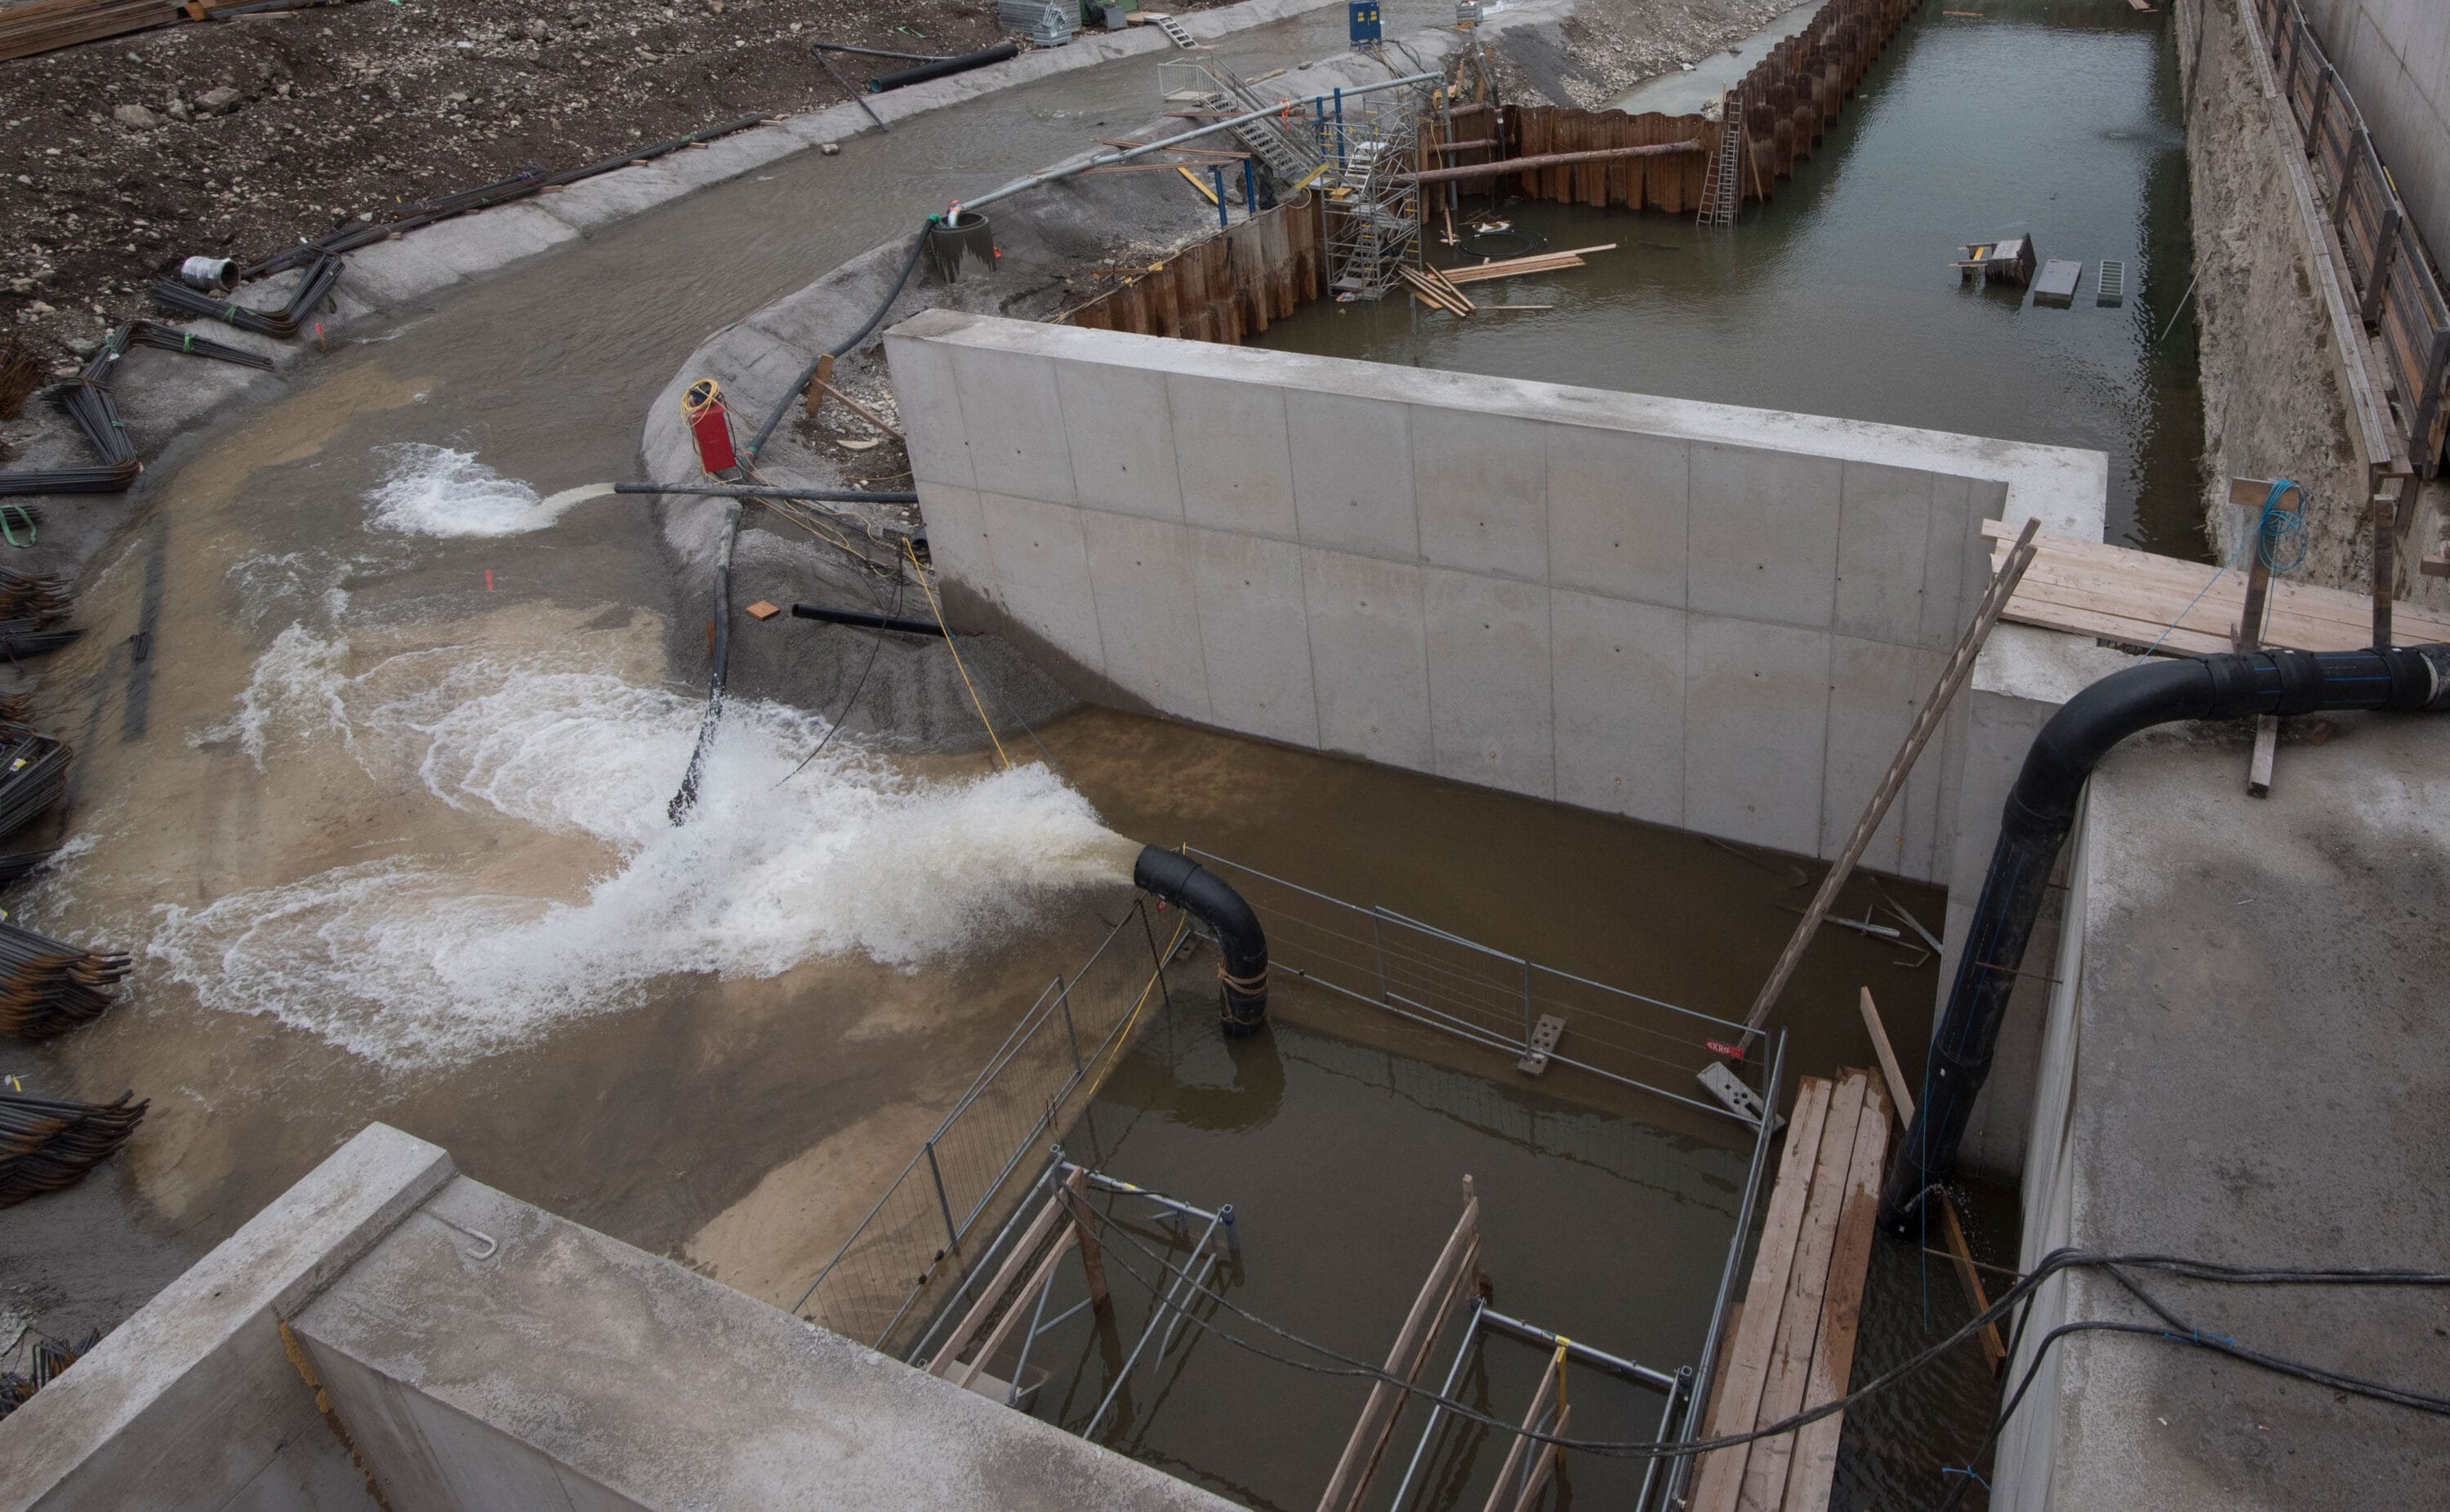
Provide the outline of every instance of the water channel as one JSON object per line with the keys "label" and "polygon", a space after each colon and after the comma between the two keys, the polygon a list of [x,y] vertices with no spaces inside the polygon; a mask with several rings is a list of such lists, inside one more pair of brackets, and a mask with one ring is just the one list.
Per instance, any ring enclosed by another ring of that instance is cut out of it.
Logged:
{"label": "water channel", "polygon": [[[2168,554],[2205,559],[2199,476],[2203,445],[2188,184],[2174,43],[2164,14],[2063,0],[1988,0],[1974,16],[1929,4],[1912,15],[1806,162],[1730,227],[1698,228],[1689,217],[1464,196],[1457,231],[1493,218],[1511,229],[1458,250],[1429,243],[1439,265],[1616,242],[1583,269],[1473,285],[1475,300],[1551,308],[1459,320],[1410,300],[1312,305],[1257,339],[1267,347],[1861,419],[2102,451],[2110,456],[2108,538]],[[2071,308],[2048,307],[2015,286],[1964,287],[1949,265],[1966,242],[2030,235],[2043,257],[2082,260],[2086,271]],[[1697,107],[1695,72],[1634,90],[1627,107],[1680,111]],[[2100,260],[2125,261],[2129,286],[2123,305],[2096,304]]]}

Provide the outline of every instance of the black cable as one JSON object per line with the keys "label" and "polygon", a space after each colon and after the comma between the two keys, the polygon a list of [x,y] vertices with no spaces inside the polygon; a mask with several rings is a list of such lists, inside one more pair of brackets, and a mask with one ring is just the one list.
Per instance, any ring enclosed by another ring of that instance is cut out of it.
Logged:
{"label": "black cable", "polygon": [[[2098,1254],[2065,1249],[2053,1251],[1994,1303],[1947,1338],[1844,1396],[1748,1432],[1686,1442],[1662,1441],[1621,1442],[1576,1440],[1524,1429],[1373,1366],[1301,1337],[1247,1310],[1124,1234],[1123,1241],[1206,1298],[1305,1349],[1340,1363],[1327,1367],[1280,1355],[1218,1328],[1152,1286],[1157,1300],[1190,1322],[1254,1354],[1314,1373],[1375,1379],[1460,1417],[1563,1448],[1618,1458],[1681,1458],[1783,1435],[1840,1412],[1934,1363],[2026,1300],[2052,1274],[2071,1268],[2147,1268],[2216,1284],[2450,1287],[2450,1272],[2377,1269],[2254,1269],[2157,1254]],[[2050,1337],[2089,1328],[2137,1333],[2225,1353],[2322,1385],[2424,1411],[2450,1415],[2450,1402],[2242,1348],[2223,1338],[2142,1325],[2098,1321],[2064,1325]],[[1101,1216],[1100,1226],[1111,1231],[1118,1226]]]}
{"label": "black cable", "polygon": [[[820,756],[828,746],[856,704],[876,664],[888,632],[881,628],[873,630],[870,654],[849,696],[815,749],[774,785],[779,788]],[[906,579],[897,575],[892,604],[885,613],[888,618],[897,615]]]}
{"label": "black cable", "polygon": [[752,461],[759,455],[795,398],[805,392],[826,358],[838,359],[853,350],[879,326],[902,293],[918,263],[926,242],[925,226],[912,241],[908,254],[892,287],[855,335],[825,352],[806,368],[772,411],[747,450],[747,457]]}

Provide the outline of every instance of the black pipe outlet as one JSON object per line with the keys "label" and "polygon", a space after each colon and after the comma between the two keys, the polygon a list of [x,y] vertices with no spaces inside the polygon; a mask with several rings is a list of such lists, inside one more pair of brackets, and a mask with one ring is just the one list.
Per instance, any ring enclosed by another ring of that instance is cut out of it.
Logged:
{"label": "black pipe outlet", "polygon": [[940,59],[912,68],[877,75],[867,82],[869,92],[881,93],[939,78],[961,73],[1012,59],[1020,52],[1016,44],[1007,43],[968,54]]}
{"label": "black pipe outlet", "polygon": [[790,610],[793,617],[922,636],[943,638],[945,630],[935,622],[794,603]]}
{"label": "black pipe outlet", "polygon": [[1890,1232],[1910,1237],[1923,1198],[1953,1173],[1963,1132],[1989,1071],[1999,1031],[2051,872],[2074,820],[2083,787],[2100,759],[2123,739],[2153,726],[2170,722],[2357,709],[2417,712],[2450,712],[2450,645],[2345,652],[2266,651],[2143,663],[2106,676],[2070,699],[2038,732],[2004,806],[1997,843],[1933,1043],[1924,1094],[1883,1188],[1879,1221]]}
{"label": "black pipe outlet", "polygon": [[1216,934],[1222,958],[1219,972],[1220,1007],[1224,1033],[1233,1037],[1255,1033],[1264,1022],[1267,998],[1268,952],[1264,932],[1254,910],[1233,887],[1182,854],[1150,844],[1139,855],[1133,879],[1138,887],[1199,919]]}

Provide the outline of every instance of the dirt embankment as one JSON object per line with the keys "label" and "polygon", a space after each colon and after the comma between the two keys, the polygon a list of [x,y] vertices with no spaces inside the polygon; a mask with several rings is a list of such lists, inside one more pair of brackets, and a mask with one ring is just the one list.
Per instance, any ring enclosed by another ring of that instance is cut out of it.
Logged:
{"label": "dirt embankment", "polygon": [[[56,358],[142,310],[146,284],[184,256],[204,253],[251,260],[351,218],[381,217],[391,204],[494,182],[534,165],[566,168],[747,114],[805,112],[847,98],[806,47],[814,38],[926,55],[967,52],[1006,39],[988,0],[623,0],[583,6],[574,0],[366,0],[348,4],[160,29],[0,65],[0,333],[28,339]],[[855,86],[907,64],[836,54],[834,67]],[[1174,0],[1176,12],[1207,9],[1224,0]]]}
{"label": "dirt embankment", "polygon": [[1753,35],[1799,0],[1585,0],[1562,26],[1562,48],[1546,48],[1526,36],[1508,37],[1503,58],[1493,48],[1491,59],[1508,99],[1522,104],[1548,104],[1597,109],[1637,84],[1674,71]]}

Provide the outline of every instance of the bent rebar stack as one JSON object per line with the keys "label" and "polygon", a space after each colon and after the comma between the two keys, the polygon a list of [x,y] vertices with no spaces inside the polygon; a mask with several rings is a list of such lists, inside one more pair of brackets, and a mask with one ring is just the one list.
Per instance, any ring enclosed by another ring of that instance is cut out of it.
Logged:
{"label": "bent rebar stack", "polygon": [[58,1037],[95,1019],[113,1003],[117,987],[132,968],[129,956],[102,954],[0,921],[0,1034],[24,1040],[42,1040]]}
{"label": "bent rebar stack", "polygon": [[0,840],[13,834],[50,808],[64,795],[72,750],[54,737],[20,726],[0,724]]}
{"label": "bent rebar stack", "polygon": [[53,1100],[0,1093],[0,1209],[72,1185],[126,1141],[140,1125],[149,1105],[126,1092],[109,1106]]}

